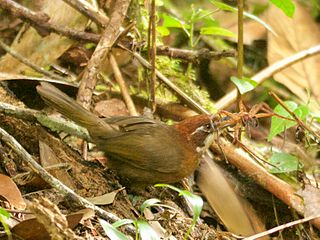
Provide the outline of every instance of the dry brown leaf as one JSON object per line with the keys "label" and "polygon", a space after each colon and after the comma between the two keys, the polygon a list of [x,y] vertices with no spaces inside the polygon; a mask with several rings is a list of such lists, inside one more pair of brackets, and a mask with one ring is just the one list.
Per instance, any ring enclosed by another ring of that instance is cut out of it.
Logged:
{"label": "dry brown leaf", "polygon": [[[30,218],[30,219],[23,221],[18,224],[11,230],[13,234],[14,234],[26,240],[46,240],[46,239],[50,240],[51,238],[49,234],[46,230],[44,226],[40,223],[38,221],[36,218]],[[74,228],[79,224],[79,222],[83,220],[83,216],[87,213],[80,212],[69,214],[71,215],[66,216],[68,223],[69,228],[73,229]]]}
{"label": "dry brown leaf", "polygon": [[0,72],[0,81],[18,80],[22,80],[37,81],[46,81],[46,82],[62,84],[64,85],[77,87],[77,85],[73,83],[69,82],[61,82],[60,80],[52,79],[44,77],[37,77],[27,76],[20,74],[8,73],[4,72]]}
{"label": "dry brown leaf", "polygon": [[160,239],[164,239],[166,235],[167,231],[163,228],[159,222],[160,221],[156,221],[154,215],[150,209],[149,208],[145,208],[144,213],[145,218],[148,220],[151,227],[156,233],[159,238]]}
{"label": "dry brown leaf", "polygon": [[20,191],[16,185],[11,178],[5,175],[1,174],[0,175],[0,196],[6,199],[9,203],[12,206],[16,209],[20,210],[24,210],[26,208],[26,204],[23,199]]}
{"label": "dry brown leaf", "polygon": [[202,161],[198,169],[198,175],[196,181],[197,184],[212,208],[216,213],[229,231],[242,236],[249,236],[265,230],[265,228],[254,211],[248,207],[249,203],[236,192],[222,172],[219,166],[213,162],[209,157],[203,161]]}
{"label": "dry brown leaf", "polygon": [[[12,48],[23,56],[29,59],[33,63],[43,67],[53,63],[72,45],[73,41],[66,37],[53,33],[45,37],[41,37],[34,28],[29,28],[22,36],[20,39],[16,39],[15,43],[12,44]],[[56,1],[44,0],[42,7],[42,11],[50,16],[50,22],[54,23],[61,26],[66,26],[78,30],[84,30],[87,20],[83,15],[72,8],[62,1]],[[11,73],[20,73],[24,71],[35,72],[25,65],[21,63],[8,54],[7,54],[0,59],[0,71]]]}
{"label": "dry brown leaf", "polygon": [[94,112],[95,113],[100,117],[120,116],[129,116],[129,113],[124,102],[121,100],[114,98],[112,98],[112,99],[100,101],[95,105]]}
{"label": "dry brown leaf", "polygon": [[[60,164],[61,162],[57,157],[51,148],[45,143],[41,141],[39,141],[40,161],[42,166],[44,167],[48,167],[53,166],[57,164]],[[59,169],[61,170],[53,171],[52,175],[54,176],[67,186],[72,189],[75,189],[75,187],[71,178],[68,173],[65,169]]]}
{"label": "dry brown leaf", "polygon": [[118,192],[124,189],[125,188],[121,188],[119,189],[114,191],[100,196],[89,198],[87,198],[87,200],[96,205],[107,205],[113,203],[116,196]]}
{"label": "dry brown leaf", "polygon": [[[244,23],[243,32],[244,30],[244,44],[246,45],[250,45],[256,40],[266,39],[267,31],[267,29],[260,23],[254,20],[249,18],[245,18]],[[237,13],[233,12],[222,11],[218,11],[218,12],[213,14],[214,19],[218,21],[220,24],[220,26],[236,34],[237,35],[238,29],[238,18]],[[237,36],[236,37],[232,38],[226,38],[232,41],[237,42]],[[264,15],[262,15],[258,17],[264,21]]]}
{"label": "dry brown leaf", "polygon": [[[259,40],[266,39],[267,31],[267,29],[261,24],[251,19],[245,19],[243,28],[244,34],[244,43],[245,45],[249,45],[253,44],[254,41]],[[238,23],[237,16],[234,12],[233,14],[237,17],[231,17],[236,21],[232,25],[225,27],[227,29],[236,34],[237,34],[238,30]],[[237,36],[234,38],[228,38],[232,41],[237,42]],[[225,24],[222,19],[222,26]],[[263,17],[258,17],[260,18],[264,21]]]}
{"label": "dry brown leaf", "polygon": [[305,217],[314,216],[320,215],[320,189],[315,187],[311,185],[306,185],[304,189],[299,190],[297,193],[302,197],[303,197],[305,209],[304,211],[304,215]]}
{"label": "dry brown leaf", "polygon": [[[320,43],[320,29],[319,27],[312,18],[311,14],[307,11],[299,4],[295,2],[296,6],[296,10],[293,18],[292,19],[288,17],[280,10],[276,7],[271,5],[267,13],[268,17],[267,22],[273,29],[276,32],[277,36],[276,36],[268,32],[268,58],[269,64],[273,63],[300,51],[311,47]],[[307,103],[308,97],[308,90],[318,100],[320,100],[320,56],[315,56],[294,65],[282,71],[274,76],[276,80],[283,84],[297,96]]]}

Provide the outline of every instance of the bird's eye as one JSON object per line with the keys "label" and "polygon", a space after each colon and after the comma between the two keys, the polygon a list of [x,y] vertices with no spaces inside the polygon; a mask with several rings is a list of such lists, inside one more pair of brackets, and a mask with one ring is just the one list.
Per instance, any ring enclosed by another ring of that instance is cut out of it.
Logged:
{"label": "bird's eye", "polygon": [[206,124],[202,126],[202,131],[206,132],[207,133],[211,132],[212,131],[212,127],[211,124]]}

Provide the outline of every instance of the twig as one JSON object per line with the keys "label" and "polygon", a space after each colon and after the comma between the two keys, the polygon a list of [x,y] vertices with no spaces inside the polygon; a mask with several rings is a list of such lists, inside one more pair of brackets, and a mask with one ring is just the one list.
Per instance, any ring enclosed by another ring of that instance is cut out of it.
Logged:
{"label": "twig", "polygon": [[[243,26],[243,18],[244,4],[244,0],[239,0],[237,1],[238,5],[238,29],[237,48],[238,53],[237,56],[237,77],[240,79],[242,79],[243,75],[244,57],[244,48],[243,43],[244,45]],[[236,88],[237,90],[237,101],[238,111],[241,111],[241,109],[240,105],[242,100],[240,92],[238,88]],[[241,137],[239,133],[239,138]]]}
{"label": "twig", "polygon": [[152,112],[155,112],[156,105],[155,100],[155,95],[156,75],[156,29],[155,8],[155,0],[151,0],[151,4],[149,16],[149,21],[148,42],[148,46],[149,60],[151,63],[151,73],[149,77],[149,83],[151,106]]}
{"label": "twig", "polygon": [[[1,0],[0,3],[0,7],[10,12],[11,12],[11,14],[22,19],[22,20],[26,21],[30,23],[35,22],[48,22],[50,18],[49,17],[47,14],[40,12],[34,12],[27,8],[13,1],[9,0]],[[31,20],[32,22],[28,21]]]}
{"label": "twig", "polygon": [[[264,69],[252,77],[250,78],[260,84],[261,83],[265,80],[273,75],[294,64],[303,60],[304,59],[308,58],[320,53],[320,45],[316,45],[314,46],[283,59],[277,62]],[[222,98],[215,104],[216,108],[219,110],[226,108],[232,104],[236,99],[237,94],[237,90],[235,89],[227,94]]]}
{"label": "twig", "polygon": [[96,34],[86,32],[76,31],[70,28],[61,27],[54,24],[48,22],[49,18],[45,13],[31,11],[31,10],[11,0],[0,0],[0,7],[8,11],[13,15],[27,22],[36,27],[40,28],[42,34],[49,32],[53,32],[67,36],[73,39],[80,40],[85,40],[93,42],[98,42],[101,36]]}
{"label": "twig", "polygon": [[109,19],[103,12],[98,9],[95,9],[92,5],[85,1],[81,0],[62,0],[66,3],[76,10],[77,10],[84,15],[93,21],[100,26],[104,28],[108,24],[109,20]]}
{"label": "twig", "polygon": [[105,29],[101,38],[84,72],[80,85],[77,97],[77,101],[82,104],[85,108],[89,108],[91,101],[92,93],[95,88],[97,79],[96,76],[98,72],[100,66],[103,60],[109,53],[114,43],[117,39],[120,33],[120,28],[122,24],[126,14],[128,7],[130,3],[130,0],[118,0],[115,4],[114,10],[112,14],[109,22]]}
{"label": "twig", "polygon": [[303,129],[307,131],[313,135],[317,138],[318,142],[320,142],[320,137],[318,133],[314,131],[308,126],[293,112],[289,109],[279,97],[273,92],[268,93],[273,97],[274,97],[277,102],[290,114]]}
{"label": "twig", "polygon": [[0,46],[9,54],[19,61],[33,69],[38,72],[43,74],[44,75],[54,79],[57,79],[64,82],[68,82],[69,80],[65,78],[46,70],[41,67],[37,66],[37,65],[32,63],[29,59],[27,59],[12,49],[2,41],[0,39]]}
{"label": "twig", "polygon": [[[163,82],[171,89],[177,93],[179,97],[186,101],[186,102],[189,106],[197,111],[202,113],[209,114],[209,112],[205,109],[198,103],[191,98],[186,94],[178,87],[173,83],[166,77],[160,72],[157,69],[155,72],[158,78]],[[132,52],[133,56],[145,67],[149,69],[151,68],[151,66],[149,62],[144,59],[141,55],[135,52]],[[131,52],[131,51],[127,49],[127,50]],[[125,49],[127,48],[122,47]]]}
{"label": "twig", "polygon": [[129,93],[129,91],[125,81],[124,80],[120,71],[118,65],[114,56],[112,55],[114,54],[110,54],[109,59],[111,65],[114,73],[115,78],[120,88],[120,90],[129,112],[131,116],[137,116],[139,115],[136,109],[132,99]]}
{"label": "twig", "polygon": [[22,80],[39,81],[43,81],[47,82],[60,84],[74,87],[78,87],[78,85],[76,83],[63,81],[63,82],[59,80],[47,78],[41,77],[28,76],[20,74],[16,74],[4,72],[0,72],[0,81],[7,80],[7,81],[12,80]]}
{"label": "twig", "polygon": [[[11,12],[15,16],[33,25],[45,30],[49,32],[55,32],[59,34],[63,35],[76,40],[80,40],[98,43],[101,37],[100,34],[84,32],[58,26],[52,23],[48,22],[48,17],[46,14],[39,12],[35,12],[29,9],[22,6],[17,3],[10,0],[0,0],[0,7]],[[178,49],[165,46],[157,46],[157,55],[163,55],[168,56],[173,58],[177,58],[194,63],[198,63],[204,59],[209,59],[218,60],[225,57],[234,57],[236,52],[232,50],[220,51],[210,51],[207,49],[194,50]],[[96,19],[89,17],[99,25],[103,25],[106,23],[102,20],[99,20],[99,16]],[[80,11],[78,8],[86,7],[76,5],[76,10]],[[75,2],[78,0],[65,0],[65,2],[73,1]],[[122,45],[126,44],[123,41]],[[73,7],[73,5],[69,4]]]}
{"label": "twig", "polygon": [[[220,148],[222,149],[229,162],[236,167],[245,174],[253,179],[260,185],[268,191],[275,195],[278,198],[291,208],[298,212],[302,217],[304,214],[304,206],[302,198],[296,195],[296,191],[292,186],[280,179],[273,175],[269,173],[262,167],[256,163],[249,157],[245,154],[241,154],[240,150],[236,150],[236,147],[229,143],[225,139],[221,138],[219,140],[219,147],[217,144],[213,144],[212,147],[215,151],[220,152]],[[316,219],[318,220],[313,221],[313,225],[320,229],[320,219]]]}
{"label": "twig", "polygon": [[[117,216],[102,209],[96,206],[84,198],[78,195],[71,189],[66,186],[57,179],[51,175],[39,165],[25,149],[10,135],[4,130],[0,127],[0,139],[3,141],[16,152],[17,155],[23,159],[30,168],[51,186],[56,189],[65,196],[68,196],[81,206],[93,209],[99,216],[112,222],[120,220]],[[127,231],[134,234],[135,230],[132,226],[126,225],[124,226]]]}
{"label": "twig", "polygon": [[261,233],[256,234],[246,238],[243,238],[243,240],[253,240],[258,239],[260,238],[271,234],[282,230],[286,228],[292,227],[292,226],[304,223],[310,221],[314,219],[320,218],[320,215],[315,215],[317,216],[312,216],[297,220],[281,225],[273,228]]}
{"label": "twig", "polygon": [[28,109],[17,107],[6,103],[0,102],[0,112],[13,117],[29,121],[30,122],[38,122],[42,125],[54,131],[59,131],[59,132],[63,131],[69,134],[77,136],[83,139],[90,140],[88,132],[83,128],[77,125],[70,121],[65,120],[61,118],[48,116],[48,115],[39,111]]}
{"label": "twig", "polygon": [[235,57],[236,55],[235,51],[233,50],[214,51],[210,51],[209,49],[204,48],[197,50],[178,49],[166,46],[157,46],[157,55],[163,55],[168,56],[172,58],[176,58],[196,64],[200,63],[203,60],[220,60],[221,58],[230,57]]}
{"label": "twig", "polygon": [[237,54],[237,74],[238,78],[242,78],[243,74],[244,58],[243,36],[243,16],[244,4],[244,0],[238,0],[238,32],[237,49],[238,53]]}

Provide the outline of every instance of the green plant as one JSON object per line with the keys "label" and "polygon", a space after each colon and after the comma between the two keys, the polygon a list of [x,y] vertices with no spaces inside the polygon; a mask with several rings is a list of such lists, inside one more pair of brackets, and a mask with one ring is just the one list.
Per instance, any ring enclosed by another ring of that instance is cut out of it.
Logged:
{"label": "green plant", "polygon": [[155,187],[166,187],[178,192],[180,196],[182,196],[189,202],[192,207],[193,213],[193,219],[192,223],[187,231],[184,236],[184,239],[188,239],[188,238],[197,222],[200,217],[200,214],[203,206],[203,202],[202,198],[186,190],[182,190],[178,188],[171,185],[165,184],[156,184]]}
{"label": "green plant", "polygon": [[4,209],[0,207],[0,221],[4,229],[4,230],[8,237],[8,239],[12,239],[11,232],[7,223],[7,221],[10,217],[10,213],[9,213]]}
{"label": "green plant", "polygon": [[[280,115],[286,118],[281,118],[274,116],[272,117],[270,131],[268,137],[268,141],[271,141],[273,137],[283,132],[287,129],[296,125],[297,124],[294,120],[292,116],[280,105],[278,105],[274,108],[274,112],[279,115]],[[308,106],[304,105],[299,105],[292,101],[284,101],[285,105],[302,120],[304,121],[307,117],[309,114],[309,110]],[[291,119],[293,120],[288,120]]]}
{"label": "green plant", "polygon": [[140,211],[141,215],[139,219],[135,220],[127,219],[123,219],[111,224],[106,221],[102,219],[99,219],[100,223],[108,237],[112,240],[127,240],[128,238],[121,232],[116,228],[118,228],[124,225],[128,224],[132,224],[135,226],[136,232],[136,240],[140,239],[143,240],[157,240],[158,236],[153,229],[146,220],[142,217],[143,215],[144,210],[149,207],[153,206],[159,203],[161,201],[157,199],[147,199],[140,207]]}
{"label": "green plant", "polygon": [[[121,232],[117,228],[127,224],[133,224],[136,229],[136,240],[140,239],[143,240],[157,240],[158,236],[148,223],[142,216],[146,208],[149,208],[153,206],[160,206],[170,208],[172,207],[160,203],[161,201],[155,198],[147,200],[141,204],[140,209],[139,208],[141,214],[140,218],[136,220],[127,219],[123,219],[111,224],[106,221],[102,219],[99,219],[100,223],[108,237],[112,240],[127,240],[128,238]],[[193,212],[193,220],[191,225],[185,235],[184,240],[188,238],[196,223],[200,217],[201,209],[202,211],[203,202],[202,198],[186,190],[182,190],[171,185],[165,184],[156,184],[155,187],[166,187],[178,192],[180,196],[182,196],[191,204]]]}

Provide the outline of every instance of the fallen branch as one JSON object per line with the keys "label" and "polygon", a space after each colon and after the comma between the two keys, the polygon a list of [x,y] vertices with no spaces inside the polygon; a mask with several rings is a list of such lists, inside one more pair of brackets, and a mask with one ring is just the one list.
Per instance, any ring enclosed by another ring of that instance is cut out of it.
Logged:
{"label": "fallen branch", "polygon": [[[84,198],[76,194],[73,190],[66,186],[57,179],[51,175],[35,161],[32,157],[19,143],[19,142],[4,130],[0,127],[0,139],[8,145],[29,167],[52,187],[58,190],[62,194],[69,197],[69,199],[73,199],[75,203],[86,208],[90,208],[94,210],[100,217],[112,222],[115,222],[121,219],[116,216],[96,206]],[[135,230],[133,226],[125,225],[124,227],[127,232],[134,234]]]}
{"label": "fallen branch", "polygon": [[[315,45],[317,46],[309,47],[311,48],[299,52],[295,54],[281,60],[273,64],[262,70],[251,78],[253,80],[260,84],[265,80],[272,76],[273,75],[291,66],[292,65],[305,59],[311,57],[320,53],[320,45]],[[237,91],[238,90],[234,89],[223,97],[218,101],[214,104],[218,110],[224,109],[231,105],[236,99],[237,95]]]}
{"label": "fallen branch", "polygon": [[[290,185],[282,180],[271,174],[265,169],[257,163],[250,157],[239,149],[238,149],[233,145],[221,137],[219,140],[219,145],[213,143],[212,148],[217,152],[221,152],[221,148],[229,163],[236,167],[241,171],[247,176],[252,178],[257,183],[265,189],[273,194],[291,208],[298,212],[299,214],[303,216],[305,215],[304,208],[303,199],[296,194],[296,190]],[[319,229],[320,229],[320,219],[316,219],[316,220],[311,223]]]}

